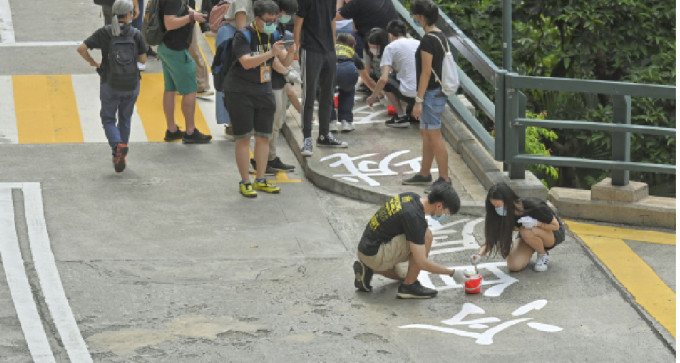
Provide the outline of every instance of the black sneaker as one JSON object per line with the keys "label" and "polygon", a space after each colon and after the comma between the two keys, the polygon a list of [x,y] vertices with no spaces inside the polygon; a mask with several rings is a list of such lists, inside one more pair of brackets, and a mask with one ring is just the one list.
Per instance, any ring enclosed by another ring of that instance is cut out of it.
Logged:
{"label": "black sneaker", "polygon": [[398,128],[406,128],[410,127],[410,123],[409,118],[407,115],[400,116],[394,115],[391,119],[385,122],[385,125],[389,127]]}
{"label": "black sneaker", "polygon": [[320,146],[328,147],[347,148],[348,146],[347,142],[342,142],[334,138],[333,134],[329,132],[328,136],[320,135],[317,139],[317,145]]}
{"label": "black sneaker", "polygon": [[190,135],[185,132],[182,138],[182,142],[186,144],[202,144],[209,143],[212,138],[212,136],[210,135],[206,135],[202,133],[196,128],[195,128],[193,133]]}
{"label": "black sneaker", "polygon": [[294,170],[296,168],[292,165],[289,165],[282,162],[278,156],[273,159],[274,160],[269,160],[268,163],[267,169],[271,168],[275,170],[290,172]]}
{"label": "black sneaker", "polygon": [[402,185],[428,185],[432,183],[432,176],[430,175],[426,176],[422,176],[422,175],[418,173],[413,176],[413,177],[405,179],[402,180]]}
{"label": "black sneaker", "polygon": [[[265,171],[265,175],[268,176],[275,176],[277,172],[277,170],[273,169],[268,164]],[[251,158],[250,161],[251,168],[250,172],[254,174],[256,173],[257,168],[255,159]]]}
{"label": "black sneaker", "polygon": [[118,143],[113,157],[114,167],[115,172],[118,173],[122,172],[126,166],[126,156],[128,152],[128,146],[122,143]]}
{"label": "black sneaker", "polygon": [[425,193],[430,193],[436,184],[443,183],[448,183],[449,185],[453,185],[452,184],[451,180],[447,181],[442,177],[440,176],[438,179],[427,188],[425,189]]}
{"label": "black sneaker", "polygon": [[355,274],[355,279],[354,284],[357,289],[364,292],[368,292],[372,291],[372,286],[370,286],[370,282],[372,278],[373,274],[373,270],[361,262],[359,261],[355,261],[353,267]]}
{"label": "black sneaker", "polygon": [[175,132],[171,132],[167,129],[166,131],[164,139],[167,142],[169,142],[182,139],[184,134],[184,132],[178,127],[176,131]]}
{"label": "black sneaker", "polygon": [[149,46],[147,50],[147,57],[154,57],[158,58],[158,54]]}
{"label": "black sneaker", "polygon": [[429,288],[422,286],[417,280],[412,284],[408,285],[404,283],[399,286],[397,294],[397,298],[402,299],[427,299],[435,297],[439,291]]}

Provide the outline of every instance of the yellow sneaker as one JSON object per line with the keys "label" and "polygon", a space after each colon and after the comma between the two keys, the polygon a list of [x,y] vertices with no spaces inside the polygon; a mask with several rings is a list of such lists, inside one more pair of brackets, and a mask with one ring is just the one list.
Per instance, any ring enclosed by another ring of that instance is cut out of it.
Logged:
{"label": "yellow sneaker", "polygon": [[265,192],[268,193],[276,194],[280,192],[280,187],[277,186],[269,183],[268,183],[265,178],[264,182],[260,182],[256,181],[252,184],[254,184],[254,189],[256,190],[260,190]]}
{"label": "yellow sneaker", "polygon": [[240,182],[239,185],[240,193],[245,197],[252,198],[257,197],[257,193],[258,192],[253,189],[253,185],[250,183],[246,183]]}

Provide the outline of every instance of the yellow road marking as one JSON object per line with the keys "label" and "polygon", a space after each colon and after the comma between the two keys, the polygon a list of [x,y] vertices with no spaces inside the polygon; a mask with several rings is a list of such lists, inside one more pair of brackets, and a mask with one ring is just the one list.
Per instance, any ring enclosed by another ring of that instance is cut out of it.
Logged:
{"label": "yellow road marking", "polygon": [[676,245],[676,238],[675,234],[652,231],[626,229],[617,227],[594,225],[570,221],[567,223],[572,229],[572,225],[579,230],[578,235],[604,236],[626,240],[638,241],[661,244],[672,245]]}
{"label": "yellow road marking", "polygon": [[215,39],[216,33],[215,36],[204,36],[205,39],[213,55],[216,53],[216,48]]}
{"label": "yellow road marking", "polygon": [[[164,138],[167,127],[163,110],[163,96],[164,85],[163,74],[142,73],[140,92],[137,102],[137,111],[142,121],[148,142],[164,142]],[[210,134],[210,130],[200,108],[196,105],[195,112],[195,123],[197,128],[203,133]],[[182,96],[177,95],[175,99],[175,123],[182,129],[186,131],[185,120],[181,110],[181,100]]]}
{"label": "yellow road marking", "polygon": [[[611,231],[613,227],[602,228],[598,234],[596,230],[603,226],[597,226],[567,221],[570,230],[579,236],[614,276],[631,294],[639,304],[676,338],[676,295],[638,255],[620,238],[608,236],[606,232]],[[637,237],[626,234],[625,239],[638,241]],[[621,228],[614,234],[621,234]]]}
{"label": "yellow road marking", "polygon": [[84,139],[73,88],[71,75],[24,75],[12,77],[16,118],[18,133],[18,140],[20,144],[69,143],[82,143]]}

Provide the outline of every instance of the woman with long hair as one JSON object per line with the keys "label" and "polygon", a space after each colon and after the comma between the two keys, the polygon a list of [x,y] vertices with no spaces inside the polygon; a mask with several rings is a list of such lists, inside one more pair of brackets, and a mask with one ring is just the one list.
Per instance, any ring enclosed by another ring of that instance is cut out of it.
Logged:
{"label": "woman with long hair", "polygon": [[[479,256],[500,252],[501,256],[507,260],[507,266],[510,271],[520,271],[526,267],[534,252],[538,253],[534,271],[542,272],[547,270],[549,259],[548,251],[565,240],[565,227],[553,210],[542,200],[535,198],[519,198],[511,188],[505,183],[499,183],[492,186],[488,192],[485,204],[486,209],[485,228],[485,243],[480,250],[478,256],[473,256],[473,262],[479,261]],[[519,227],[519,236],[513,241],[513,232],[515,227]]]}

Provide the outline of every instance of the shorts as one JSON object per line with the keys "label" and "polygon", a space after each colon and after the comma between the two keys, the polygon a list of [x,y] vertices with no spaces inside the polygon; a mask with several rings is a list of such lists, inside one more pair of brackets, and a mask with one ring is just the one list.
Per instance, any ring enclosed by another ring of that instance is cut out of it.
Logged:
{"label": "shorts", "polygon": [[276,106],[273,93],[267,93],[256,95],[251,95],[239,92],[232,92],[228,91],[224,93],[224,102],[232,123],[232,128],[235,139],[250,138],[253,134],[257,137],[267,138],[271,137]]}
{"label": "shorts", "polygon": [[546,248],[546,252],[547,251],[555,247],[564,241],[566,237],[566,233],[565,226],[562,222],[558,220],[560,227],[558,230],[554,231],[553,232],[555,240],[555,241],[554,245],[548,248]]}
{"label": "shorts", "polygon": [[360,252],[358,252],[358,259],[367,266],[375,271],[385,271],[393,269],[396,263],[408,261],[411,253],[410,244],[403,233],[394,237],[388,243],[381,244],[375,256],[367,256]]}
{"label": "shorts", "polygon": [[427,90],[424,96],[422,106],[422,112],[420,116],[420,129],[429,130],[441,129],[442,123],[441,116],[446,105],[447,99],[440,88],[431,90]]}
{"label": "shorts", "polygon": [[164,78],[165,92],[177,92],[181,95],[186,95],[192,93],[197,92],[198,88],[196,74],[196,65],[189,53],[188,49],[180,50],[173,50],[161,43],[158,47],[158,55],[161,60],[162,64]]}

